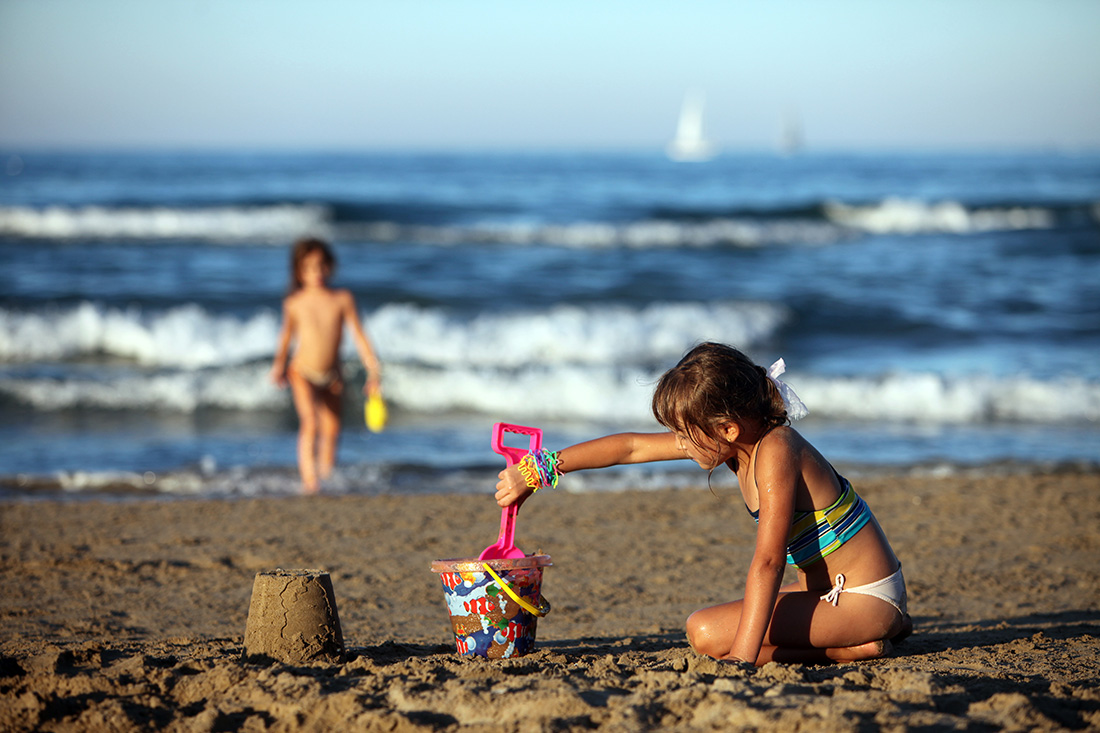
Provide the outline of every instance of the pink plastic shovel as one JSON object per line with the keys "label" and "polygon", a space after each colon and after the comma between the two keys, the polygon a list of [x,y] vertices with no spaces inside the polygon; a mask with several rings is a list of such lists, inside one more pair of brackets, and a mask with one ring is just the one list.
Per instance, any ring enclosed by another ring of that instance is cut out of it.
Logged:
{"label": "pink plastic shovel", "polygon": [[[541,447],[543,433],[540,429],[500,423],[494,425],[492,445],[495,452],[505,456],[509,467],[522,460],[527,453],[538,451]],[[525,557],[525,553],[514,545],[515,518],[518,512],[518,506],[514,504],[502,510],[500,533],[497,542],[485,548],[479,556],[478,560],[499,559],[516,559]],[[525,450],[504,445],[503,436],[506,432],[530,436],[529,448]]]}

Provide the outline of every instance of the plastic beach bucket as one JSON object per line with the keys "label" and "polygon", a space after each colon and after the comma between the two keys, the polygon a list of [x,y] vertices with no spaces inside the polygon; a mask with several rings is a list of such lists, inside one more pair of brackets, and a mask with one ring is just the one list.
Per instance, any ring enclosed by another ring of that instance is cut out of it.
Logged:
{"label": "plastic beach bucket", "polygon": [[521,558],[480,560],[476,558],[435,560],[430,569],[440,575],[458,653],[498,659],[525,655],[534,649],[538,618],[549,612],[549,604],[541,595],[542,569],[553,564],[549,555],[532,555]]}

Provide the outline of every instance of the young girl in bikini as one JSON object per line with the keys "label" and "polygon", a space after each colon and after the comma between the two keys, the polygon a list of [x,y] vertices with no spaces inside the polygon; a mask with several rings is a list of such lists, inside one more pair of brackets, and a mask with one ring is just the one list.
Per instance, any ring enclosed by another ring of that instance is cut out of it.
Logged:
{"label": "young girl in bikini", "polygon": [[[769,373],[732,347],[707,342],[695,348],[659,380],[652,402],[654,416],[669,432],[657,434],[615,434],[569,447],[558,453],[542,451],[501,472],[495,499],[500,506],[521,503],[539,487],[556,485],[558,476],[567,472],[615,465],[689,458],[710,472],[724,464],[736,473],[746,507],[757,522],[756,544],[742,599],[695,611],[686,622],[689,642],[696,651],[719,659],[761,665],[770,661],[795,662],[851,661],[885,656],[911,630],[901,566],[877,521],[852,487],[788,422],[805,414],[805,407],[779,377],[784,367],[780,359]],[[798,569],[798,582],[782,586],[785,563]]]}
{"label": "young girl in bikini", "polygon": [[[344,326],[350,327],[357,351],[368,374],[363,394],[380,394],[380,363],[360,321],[353,296],[349,291],[331,289],[327,282],[335,266],[335,260],[329,245],[317,239],[302,239],[294,245],[291,261],[291,289],[283,304],[283,323],[270,377],[282,389],[289,383],[300,422],[298,446],[298,464],[305,494],[319,492],[319,478],[327,478],[333,469],[341,424],[340,411],[343,386],[339,355]],[[296,349],[288,365],[287,358],[291,341],[296,339]]]}

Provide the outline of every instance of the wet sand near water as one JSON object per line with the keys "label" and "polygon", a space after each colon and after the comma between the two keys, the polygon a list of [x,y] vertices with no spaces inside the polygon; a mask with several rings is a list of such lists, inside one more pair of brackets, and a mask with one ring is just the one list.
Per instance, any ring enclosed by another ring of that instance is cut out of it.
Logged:
{"label": "wet sand near water", "polygon": [[[1100,730],[1100,472],[1069,470],[998,475],[992,470],[940,478],[900,476],[856,480],[904,562],[916,632],[885,659],[833,666],[769,665],[749,672],[694,655],[683,640],[683,620],[697,608],[741,596],[755,529],[735,493],[699,490],[582,494],[540,492],[519,513],[516,542],[528,552],[543,551],[554,558],[542,586],[554,609],[539,622],[537,652],[524,657],[491,662],[457,656],[433,559],[474,556],[496,537],[500,517],[488,496],[326,497],[224,501],[6,503],[0,509],[0,730],[397,730],[708,730],[740,727],[765,731],[812,730]],[[258,666],[239,661],[254,575],[279,568],[323,568],[331,574],[348,655],[344,664]]]}

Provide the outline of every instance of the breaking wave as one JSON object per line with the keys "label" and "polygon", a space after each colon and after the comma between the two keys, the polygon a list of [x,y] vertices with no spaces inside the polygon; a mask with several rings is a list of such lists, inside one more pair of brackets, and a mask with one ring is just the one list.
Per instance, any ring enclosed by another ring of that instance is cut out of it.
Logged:
{"label": "breaking wave", "polygon": [[[731,301],[712,303],[657,303],[638,308],[618,305],[559,306],[543,310],[523,310],[464,317],[446,309],[390,304],[364,315],[372,336],[388,361],[443,366],[515,367],[532,364],[578,363],[597,364],[662,363],[680,356],[686,345],[706,338],[746,344],[757,343],[775,334],[789,317],[786,308],[765,303]],[[243,318],[213,313],[193,304],[162,311],[146,312],[139,308],[114,308],[86,302],[72,307],[29,312],[0,309],[0,363],[26,363],[99,357],[127,359],[140,366],[196,370],[272,358],[280,316],[268,309]],[[345,356],[354,357],[353,345],[345,341]]]}
{"label": "breaking wave", "polygon": [[[708,339],[758,348],[774,340],[792,316],[785,308],[765,302],[661,303],[635,307],[611,304],[574,306],[464,316],[447,309],[390,304],[365,315],[371,334],[386,362],[386,394],[396,411],[422,415],[446,413],[508,415],[518,420],[580,420],[630,424],[649,420],[648,403],[655,380],[693,344]],[[277,313],[265,309],[244,317],[213,313],[193,304],[156,312],[86,304],[38,311],[0,310],[0,400],[52,411],[90,409],[192,412],[207,409],[248,411],[288,409],[290,397],[270,384],[267,374],[279,325]],[[1029,423],[1097,423],[1100,419],[1100,384],[1075,377],[1034,378],[1026,376],[948,375],[920,371],[857,376],[792,375],[790,380],[811,410],[811,418],[944,424]],[[351,343],[345,343],[349,380],[361,379]]]}
{"label": "breaking wave", "polygon": [[228,204],[214,207],[129,206],[0,206],[0,236],[54,239],[118,239],[152,241],[191,239],[228,243],[283,243],[303,234],[382,242],[419,241],[442,245],[473,243],[534,244],[584,248],[621,247],[737,246],[748,247],[790,244],[828,244],[867,234],[969,233],[1004,230],[1050,229],[1058,226],[1100,223],[1100,203],[968,205],[957,201],[928,202],[914,199],[888,198],[878,202],[855,204],[831,201],[791,210],[755,210],[717,209],[709,211],[652,210],[623,221],[580,221],[561,223],[499,219],[490,212],[467,211],[445,216],[425,204],[422,217],[415,206],[398,218],[386,218],[394,208],[341,202]]}
{"label": "breaking wave", "polygon": [[[662,368],[584,364],[532,365],[517,369],[481,367],[433,367],[399,362],[387,364],[385,393],[394,410],[418,415],[449,414],[507,415],[516,420],[551,421],[579,420],[624,424],[649,422],[649,397]],[[1100,422],[1100,384],[1073,378],[1042,380],[1025,377],[999,378],[984,376],[947,377],[930,373],[904,373],[878,377],[825,377],[795,374],[789,379],[811,410],[810,419],[952,425],[1009,423],[1076,424]],[[155,374],[72,375],[63,380],[47,377],[13,377],[0,380],[0,396],[43,410],[100,409],[192,412],[203,409],[276,410],[289,408],[289,395],[268,383],[266,364]]]}

